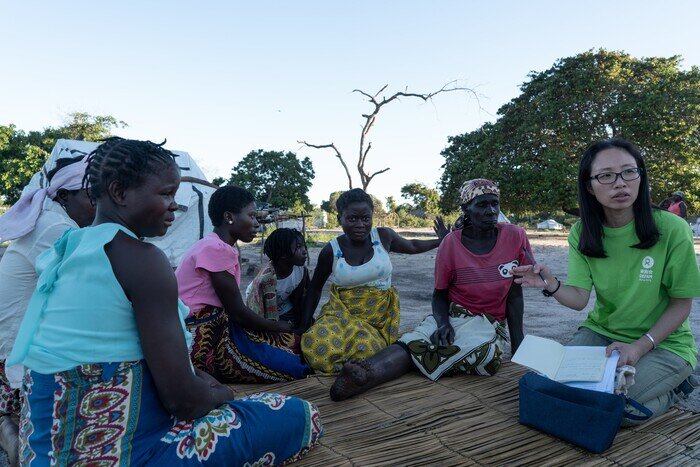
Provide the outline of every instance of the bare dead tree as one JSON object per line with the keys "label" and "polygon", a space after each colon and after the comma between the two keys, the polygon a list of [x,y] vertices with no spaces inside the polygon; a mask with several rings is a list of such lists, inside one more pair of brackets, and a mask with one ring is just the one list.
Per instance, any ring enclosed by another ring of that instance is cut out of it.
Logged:
{"label": "bare dead tree", "polygon": [[[365,120],[360,136],[357,168],[363,188],[366,191],[369,184],[375,176],[386,172],[391,169],[388,167],[370,174],[365,167],[367,156],[372,147],[371,141],[369,141],[368,136],[376,121],[379,113],[382,107],[392,102],[401,98],[417,98],[427,102],[437,95],[443,93],[458,91],[462,91],[472,94],[478,101],[478,97],[473,89],[456,85],[457,81],[453,81],[446,84],[438,90],[428,93],[421,93],[397,92],[388,97],[383,96],[379,98],[380,94],[389,86],[385,85],[373,95],[359,89],[352,90],[362,95],[374,106],[372,112],[361,115]],[[353,189],[352,178],[349,169],[342,155],[333,143],[322,145],[311,144],[305,141],[298,141],[298,143],[308,147],[317,149],[330,148],[334,150],[336,156],[340,161],[346,173],[349,185],[349,189]]]}
{"label": "bare dead tree", "polygon": [[346,173],[348,180],[349,185],[349,189],[353,189],[351,175],[347,166],[341,154],[333,143],[322,145],[316,145],[308,143],[305,141],[298,141],[298,143],[302,144],[308,147],[319,149],[329,148],[333,149],[336,154],[336,156],[340,161]]}

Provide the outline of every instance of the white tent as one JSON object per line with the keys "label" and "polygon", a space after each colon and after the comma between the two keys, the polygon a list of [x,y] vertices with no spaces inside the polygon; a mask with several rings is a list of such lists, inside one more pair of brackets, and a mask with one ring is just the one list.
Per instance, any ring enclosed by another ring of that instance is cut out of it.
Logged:
{"label": "white tent", "polygon": [[553,219],[549,219],[544,221],[537,224],[537,229],[540,230],[562,230],[564,226]]}
{"label": "white tent", "polygon": [[[209,186],[206,177],[196,163],[188,153],[180,151],[172,151],[176,156],[176,162],[180,168],[183,179],[176,194],[175,199],[179,206],[175,214],[175,220],[165,236],[146,240],[157,246],[164,251],[172,266],[176,267],[184,254],[193,243],[212,231],[213,227],[208,216],[208,201],[215,188]],[[40,171],[34,175],[23,191],[46,186],[46,175],[55,165],[57,159],[74,157],[88,154],[97,147],[99,143],[82,141],[58,139],[48,159]]]}

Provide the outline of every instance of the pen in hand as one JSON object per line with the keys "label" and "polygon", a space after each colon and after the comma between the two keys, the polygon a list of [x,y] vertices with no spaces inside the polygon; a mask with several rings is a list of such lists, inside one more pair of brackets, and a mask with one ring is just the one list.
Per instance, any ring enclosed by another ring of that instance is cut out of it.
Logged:
{"label": "pen in hand", "polygon": [[[523,250],[527,258],[531,263],[533,267],[533,269],[536,263],[534,259],[527,249],[523,247]],[[540,271],[538,274],[541,279],[542,279],[544,283],[546,288],[548,287],[548,283],[546,279],[544,277]]]}

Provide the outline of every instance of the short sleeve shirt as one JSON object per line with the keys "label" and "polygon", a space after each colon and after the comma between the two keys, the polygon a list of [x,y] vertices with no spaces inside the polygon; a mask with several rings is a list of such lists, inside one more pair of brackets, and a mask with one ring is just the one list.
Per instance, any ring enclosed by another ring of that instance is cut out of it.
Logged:
{"label": "short sleeve shirt", "polygon": [[[569,236],[568,276],[566,284],[588,290],[595,286],[596,301],[592,310],[582,325],[604,336],[622,342],[630,343],[644,335],[658,320],[668,307],[670,298],[692,298],[700,296],[700,274],[694,250],[692,235],[688,225],[683,219],[663,210],[653,210],[654,219],[660,234],[660,240],[651,248],[641,249],[631,247],[639,242],[633,222],[619,228],[604,228],[603,245],[607,258],[594,258],[583,255],[578,248],[581,229],[580,222],[574,225]],[[697,363],[697,349],[687,319],[682,325],[657,346],[675,353],[695,367]]]}
{"label": "short sleeve shirt", "polygon": [[185,254],[181,263],[175,272],[178,284],[178,293],[180,298],[190,309],[190,316],[195,315],[207,305],[218,307],[224,307],[215,291],[211,279],[210,273],[228,271],[235,279],[237,284],[240,284],[241,273],[237,249],[223,241],[216,233],[211,233],[194,244]]}
{"label": "short sleeve shirt", "polygon": [[530,264],[525,251],[533,255],[525,231],[517,225],[497,223],[498,234],[495,246],[489,253],[478,255],[471,252],[461,243],[462,229],[452,232],[445,237],[438,250],[435,268],[435,289],[448,289],[448,299],[466,308],[474,314],[487,314],[502,322],[506,317],[506,300],[513,281],[512,269],[516,266]]}

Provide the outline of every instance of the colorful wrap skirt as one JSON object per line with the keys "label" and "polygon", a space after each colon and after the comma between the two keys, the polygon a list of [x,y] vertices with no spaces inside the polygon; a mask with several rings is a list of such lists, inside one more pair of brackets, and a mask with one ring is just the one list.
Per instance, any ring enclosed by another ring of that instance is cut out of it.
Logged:
{"label": "colorful wrap skirt", "polygon": [[168,414],[162,405],[145,361],[110,364],[86,364],[67,371],[48,375],[27,371],[24,382],[27,399],[23,405],[20,426],[20,461],[22,466],[77,465],[103,466],[140,465],[158,466],[191,465],[279,465],[297,460],[316,445],[323,432],[318,411],[314,405],[303,400],[276,394],[256,394],[242,399],[230,401],[196,420],[178,420]]}
{"label": "colorful wrap skirt", "polygon": [[271,383],[305,378],[314,371],[302,361],[298,335],[292,333],[258,332],[248,331],[229,321],[227,314],[220,308],[208,306],[198,313],[196,317],[186,319],[186,324],[193,337],[193,342],[190,357],[194,366],[213,376],[223,384],[249,383]]}
{"label": "colorful wrap skirt", "polygon": [[405,334],[398,341],[408,352],[417,368],[429,379],[436,381],[444,374],[459,373],[478,375],[494,375],[500,367],[502,354],[508,337],[505,324],[488,315],[476,315],[456,303],[450,303],[449,320],[455,332],[453,345],[436,345],[431,342],[431,337],[438,328],[436,321],[432,315],[425,318],[423,322],[412,331]]}
{"label": "colorful wrap skirt", "polygon": [[339,373],[344,363],[353,358],[369,358],[395,341],[398,336],[400,313],[398,294],[395,288],[381,289],[375,287],[363,286],[342,289],[334,284],[330,288],[330,299],[322,308],[321,312],[315,323],[301,338],[301,346],[304,357],[316,373],[330,375]]}
{"label": "colorful wrap skirt", "polygon": [[0,416],[4,416],[6,415],[18,418],[20,413],[21,401],[19,390],[12,387],[7,377],[5,369],[5,360],[0,360]]}

